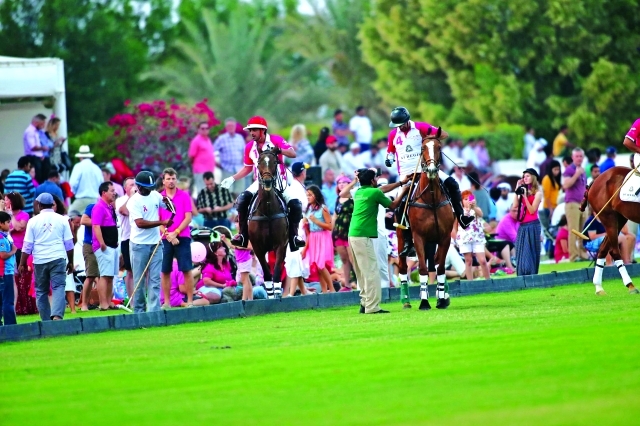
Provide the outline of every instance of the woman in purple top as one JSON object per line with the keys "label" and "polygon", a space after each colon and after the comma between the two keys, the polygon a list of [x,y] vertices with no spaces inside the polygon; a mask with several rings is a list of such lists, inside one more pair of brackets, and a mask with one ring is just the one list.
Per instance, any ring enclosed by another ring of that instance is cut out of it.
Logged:
{"label": "woman in purple top", "polygon": [[530,168],[523,171],[523,177],[517,182],[516,196],[512,206],[519,209],[518,218],[520,222],[517,235],[516,244],[516,270],[518,276],[525,275],[534,275],[538,273],[540,261],[541,241],[541,225],[538,216],[538,209],[542,199],[542,194],[539,190],[539,175],[535,169]]}

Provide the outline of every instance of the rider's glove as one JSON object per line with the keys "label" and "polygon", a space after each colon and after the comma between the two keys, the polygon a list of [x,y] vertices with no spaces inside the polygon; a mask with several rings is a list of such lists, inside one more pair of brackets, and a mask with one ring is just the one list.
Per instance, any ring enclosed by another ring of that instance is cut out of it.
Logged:
{"label": "rider's glove", "polygon": [[386,159],[385,162],[385,166],[387,167],[391,167],[392,165],[392,160],[390,159]]}
{"label": "rider's glove", "polygon": [[221,187],[225,189],[229,190],[234,183],[235,181],[235,179],[231,176],[232,177],[225,178],[220,184]]}

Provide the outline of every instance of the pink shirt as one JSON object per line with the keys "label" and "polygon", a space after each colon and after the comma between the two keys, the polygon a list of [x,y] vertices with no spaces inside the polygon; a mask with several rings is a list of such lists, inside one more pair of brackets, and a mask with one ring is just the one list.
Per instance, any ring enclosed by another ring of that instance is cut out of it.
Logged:
{"label": "pink shirt", "polygon": [[557,263],[564,258],[569,258],[569,252],[563,252],[561,241],[564,240],[568,241],[569,233],[567,227],[561,227],[558,231],[555,242],[554,254],[554,258]]}
{"label": "pink shirt", "polygon": [[196,135],[190,144],[188,154],[189,157],[192,161],[192,169],[193,173],[203,173],[208,171],[213,172],[215,167],[214,150],[213,145],[209,137],[205,137],[200,135]]}
{"label": "pink shirt", "polygon": [[[415,122],[415,128],[418,129],[423,136],[428,134],[431,135],[435,135],[437,131],[437,128],[425,122]],[[399,127],[392,129],[388,136],[388,144],[387,153],[396,153],[396,148],[394,143],[394,139],[395,139],[399,129]],[[406,135],[409,132],[402,132]]]}
{"label": "pink shirt", "polygon": [[626,135],[626,138],[628,138],[633,141],[636,145],[636,146],[640,146],[640,118],[639,118],[637,119],[636,119],[632,126]]}
{"label": "pink shirt", "polygon": [[515,244],[517,236],[517,232],[519,227],[519,222],[512,218],[510,214],[506,214],[500,221],[496,229],[496,238],[501,240],[505,240]]}
{"label": "pink shirt", "polygon": [[[255,178],[257,175],[257,164],[260,152],[270,148],[277,147],[283,150],[291,148],[291,145],[288,144],[285,139],[278,135],[267,134],[266,139],[261,149],[259,150],[255,141],[250,142],[245,146],[244,159],[244,165],[253,167]],[[279,170],[282,177],[286,180],[286,167],[285,167],[282,154],[281,153],[278,157],[280,164]]]}
{"label": "pink shirt", "polygon": [[44,151],[33,151],[33,147],[39,147],[41,146],[39,138],[38,131],[34,125],[30,124],[25,131],[23,137],[24,155],[31,155],[42,158],[44,155]]}
{"label": "pink shirt", "polygon": [[[101,227],[117,227],[117,225],[114,208],[110,205],[106,203],[103,199],[99,199],[96,203],[91,213],[91,221],[92,225],[98,225]],[[92,237],[92,248],[94,252],[100,249],[100,244],[94,231]],[[103,239],[104,241],[104,234]]]}
{"label": "pink shirt", "polygon": [[203,278],[207,278],[217,283],[226,284],[227,281],[233,280],[231,273],[231,266],[227,263],[222,265],[222,270],[218,270],[213,264],[208,264],[203,268],[202,273],[202,278],[196,286],[196,289],[199,289],[204,286]]}
{"label": "pink shirt", "polygon": [[[22,249],[25,235],[26,231],[26,226],[22,231],[18,232],[11,230],[11,236],[17,249]],[[14,217],[16,221],[28,221],[30,218],[29,214],[21,210],[17,213]]]}
{"label": "pink shirt", "polygon": [[[180,271],[178,267],[177,260],[173,258],[172,271],[170,274],[171,285],[170,290],[170,300],[169,302],[172,307],[180,307],[184,299],[185,294],[180,292],[179,287],[180,285],[184,284],[184,273]],[[161,291],[160,299],[160,303],[164,305],[164,295]]]}
{"label": "pink shirt", "polygon": [[[526,223],[538,220],[538,210],[534,211],[534,213],[530,213],[528,209],[524,203],[524,201],[523,200],[522,208],[525,212],[524,218],[522,219],[522,223]],[[532,194],[527,197],[529,204],[533,204],[535,198],[535,194]]]}
{"label": "pink shirt", "polygon": [[[166,189],[161,192],[162,197],[166,196],[171,199],[175,207],[176,213],[172,225],[168,228],[168,232],[171,232],[178,228],[185,218],[187,213],[192,213],[192,201],[190,195],[184,191],[177,188],[174,197],[168,197]],[[168,210],[160,209],[160,219],[163,220],[171,218],[171,214]],[[182,230],[178,236],[190,238],[190,229],[188,225]]]}

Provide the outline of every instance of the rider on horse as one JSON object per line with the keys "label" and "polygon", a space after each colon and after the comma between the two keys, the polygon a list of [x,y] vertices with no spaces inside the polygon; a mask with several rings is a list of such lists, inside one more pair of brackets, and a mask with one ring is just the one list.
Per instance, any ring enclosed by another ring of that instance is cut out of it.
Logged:
{"label": "rider on horse", "polygon": [[278,172],[284,188],[282,195],[288,208],[289,236],[290,251],[296,251],[300,247],[304,247],[305,243],[298,236],[298,229],[302,216],[302,204],[300,199],[295,198],[289,189],[289,180],[293,178],[284,165],[282,155],[291,158],[297,157],[295,151],[281,136],[267,133],[267,122],[263,117],[255,116],[250,119],[244,129],[249,131],[253,141],[246,145],[244,153],[244,167],[234,175],[223,180],[220,185],[228,190],[236,180],[241,179],[254,172],[254,182],[244,192],[240,194],[236,202],[237,206],[239,227],[239,233],[231,239],[231,243],[236,246],[246,248],[248,243],[248,222],[249,208],[254,195],[258,192],[259,184],[257,177],[257,168],[259,155],[264,150],[276,148],[280,149]]}
{"label": "rider on horse", "polygon": [[630,129],[627,133],[623,142],[624,146],[634,153],[633,157],[634,163],[634,168],[640,164],[640,118],[637,118]]}
{"label": "rider on horse", "polygon": [[[391,120],[389,127],[393,128],[388,137],[388,153],[385,163],[387,167],[391,167],[392,162],[397,160],[397,164],[399,176],[409,176],[414,173],[421,173],[421,169],[416,167],[421,160],[421,152],[423,140],[430,137],[435,137],[439,129],[424,122],[415,122],[410,120],[410,115],[407,109],[403,107],[398,107],[393,109],[390,116]],[[450,198],[456,216],[460,225],[466,229],[473,220],[473,217],[464,215],[460,190],[457,181],[452,177],[440,170],[438,174]],[[399,255],[405,256],[413,254],[413,244],[412,233],[410,229],[402,229],[404,246]],[[441,140],[449,137],[445,131],[441,131]],[[398,210],[398,220],[402,221],[403,210]]]}

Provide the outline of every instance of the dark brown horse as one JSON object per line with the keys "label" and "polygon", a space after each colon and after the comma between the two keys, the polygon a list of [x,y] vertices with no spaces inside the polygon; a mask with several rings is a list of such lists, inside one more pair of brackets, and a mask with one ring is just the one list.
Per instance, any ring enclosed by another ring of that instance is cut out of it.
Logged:
{"label": "dark brown horse", "polygon": [[[421,170],[418,183],[410,195],[409,209],[407,214],[419,263],[421,305],[418,309],[425,310],[431,309],[428,299],[428,274],[427,261],[433,254],[428,252],[436,243],[435,260],[437,279],[437,299],[436,308],[441,309],[447,308],[450,304],[448,292],[446,290],[445,259],[451,240],[451,234],[455,221],[455,217],[450,201],[445,192],[438,176],[439,166],[439,160],[441,156],[441,142],[437,139],[425,138],[422,143],[421,156]],[[401,276],[407,274],[406,258],[400,257],[399,262],[399,272]],[[400,248],[403,242],[399,232],[399,239],[398,243]],[[405,303],[405,307],[410,307],[410,303]]]}
{"label": "dark brown horse", "polygon": [[601,295],[606,294],[602,287],[602,277],[606,255],[610,254],[621,275],[623,282],[631,294],[636,294],[640,293],[635,287],[623,263],[619,248],[618,235],[628,220],[638,223],[640,219],[640,203],[621,201],[618,191],[632,169],[625,167],[613,167],[597,177],[587,189],[581,210],[585,208],[588,201],[594,215],[600,212],[598,218],[606,230],[606,235],[598,251],[593,281],[596,288],[596,294]]}
{"label": "dark brown horse", "polygon": [[[273,150],[265,150],[260,154],[257,167],[258,171],[259,187],[257,194],[250,208],[248,228],[249,240],[263,270],[265,287],[268,298],[281,297],[282,291],[282,284],[281,280],[287,245],[289,241],[287,211],[284,201],[281,196],[286,184],[278,172],[279,162],[277,149]],[[276,259],[273,269],[273,274],[265,255],[271,251],[275,251]]]}

